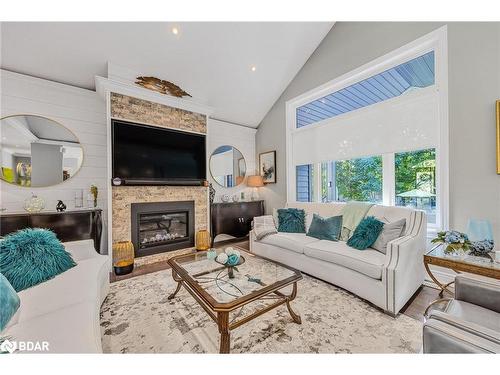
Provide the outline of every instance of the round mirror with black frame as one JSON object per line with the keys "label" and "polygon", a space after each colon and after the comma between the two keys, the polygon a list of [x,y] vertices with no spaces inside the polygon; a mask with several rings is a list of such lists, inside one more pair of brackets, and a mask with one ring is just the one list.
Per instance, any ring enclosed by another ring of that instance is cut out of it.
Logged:
{"label": "round mirror with black frame", "polygon": [[42,116],[25,114],[8,116],[0,119],[0,143],[1,147],[0,176],[2,180],[14,185],[24,187],[49,187],[63,182],[74,176],[82,166],[83,160],[83,148],[75,134],[60,123]]}
{"label": "round mirror with black frame", "polygon": [[224,145],[216,148],[211,154],[209,164],[211,176],[216,183],[222,187],[230,188],[240,185],[244,180],[246,173],[246,162],[241,152],[233,146],[228,145]]}

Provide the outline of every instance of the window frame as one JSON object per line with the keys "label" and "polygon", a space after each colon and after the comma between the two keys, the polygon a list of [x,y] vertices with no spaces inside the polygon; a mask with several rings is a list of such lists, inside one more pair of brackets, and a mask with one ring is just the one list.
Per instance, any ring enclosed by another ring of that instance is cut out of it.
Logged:
{"label": "window frame", "polygon": [[[431,90],[438,92],[439,120],[439,138],[435,146],[429,146],[436,149],[436,174],[437,210],[436,224],[428,224],[428,235],[432,236],[439,230],[448,228],[449,224],[449,155],[448,84],[447,31],[447,26],[442,27],[364,65],[286,102],[286,155],[287,177],[287,202],[296,202],[295,175],[295,166],[293,162],[293,156],[292,137],[294,133],[303,131],[320,126],[327,126],[332,119],[326,119],[300,128],[296,128],[296,112],[298,107],[337,91],[417,57],[434,49],[435,69],[435,81],[434,85],[418,90],[381,102],[336,116],[335,118],[354,116],[364,109],[377,106],[381,109],[397,101],[404,101],[427,93]],[[381,153],[383,169],[383,205],[395,205],[395,177],[394,154],[400,152],[417,150],[402,149],[392,154]],[[314,174],[318,180],[314,186],[315,203],[320,202],[321,196],[321,173]],[[321,168],[321,163],[310,163],[315,165],[319,172]]]}

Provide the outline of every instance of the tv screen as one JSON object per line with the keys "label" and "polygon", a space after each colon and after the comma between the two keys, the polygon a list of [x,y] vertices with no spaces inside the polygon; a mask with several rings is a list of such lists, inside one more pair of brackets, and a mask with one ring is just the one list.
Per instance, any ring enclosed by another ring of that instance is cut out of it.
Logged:
{"label": "tv screen", "polygon": [[112,124],[113,142],[113,178],[119,178],[123,180],[136,180],[156,182],[202,180],[206,180],[206,159],[205,136],[179,131],[113,120]]}

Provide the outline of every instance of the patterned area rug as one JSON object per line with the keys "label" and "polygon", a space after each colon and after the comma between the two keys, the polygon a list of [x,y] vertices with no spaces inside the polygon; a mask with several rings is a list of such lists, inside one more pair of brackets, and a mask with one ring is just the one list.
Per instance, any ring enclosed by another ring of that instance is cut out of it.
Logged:
{"label": "patterned area rug", "polygon": [[[421,346],[422,323],[404,315],[393,318],[343,290],[305,275],[298,285],[298,296],[292,303],[293,310],[302,316],[302,325],[293,322],[285,306],[281,306],[245,324],[231,332],[231,353],[418,353]],[[111,285],[111,291],[101,310],[102,345],[105,353],[218,353],[219,337],[217,326],[184,288],[170,301],[166,298],[175,288],[176,283],[172,280],[171,271],[166,270],[117,282]]]}

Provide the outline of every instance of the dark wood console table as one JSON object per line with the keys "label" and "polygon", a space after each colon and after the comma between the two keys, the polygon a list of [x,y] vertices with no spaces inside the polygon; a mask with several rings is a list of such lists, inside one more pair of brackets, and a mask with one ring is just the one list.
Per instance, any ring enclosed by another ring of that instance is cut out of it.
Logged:
{"label": "dark wood console table", "polygon": [[103,228],[102,213],[102,209],[88,209],[86,210],[79,210],[60,212],[19,213],[4,213],[0,214],[0,235],[3,236],[21,229],[28,228],[43,228],[53,230],[60,241],[63,242],[90,239],[94,239],[94,247],[98,253],[101,249],[101,241]]}
{"label": "dark wood console table", "polygon": [[220,234],[227,234],[239,238],[247,236],[251,229],[251,223],[254,217],[260,216],[264,215],[264,200],[259,200],[257,201],[234,202],[222,203],[213,203],[211,207],[211,226],[212,246],[216,236]]}

